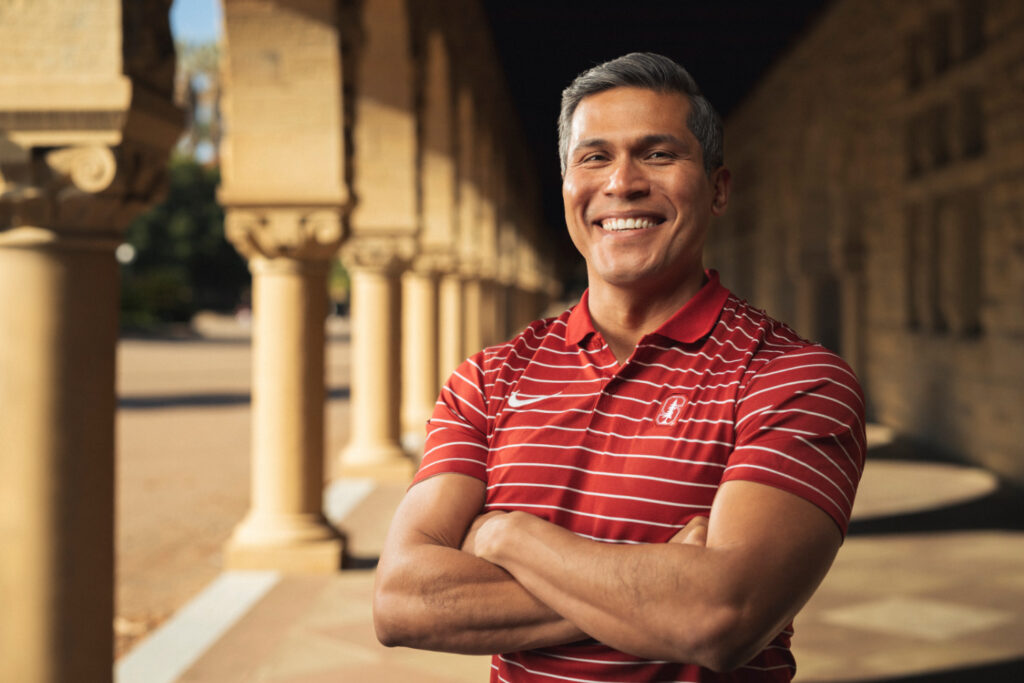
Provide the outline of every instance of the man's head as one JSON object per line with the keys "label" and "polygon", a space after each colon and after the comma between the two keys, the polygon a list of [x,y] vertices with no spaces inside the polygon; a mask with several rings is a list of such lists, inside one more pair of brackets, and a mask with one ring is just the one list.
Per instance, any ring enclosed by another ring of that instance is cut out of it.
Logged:
{"label": "man's head", "polygon": [[647,89],[662,93],[678,93],[687,97],[690,103],[686,125],[698,140],[702,150],[704,170],[708,176],[723,164],[723,136],[721,119],[710,103],[701,93],[695,81],[686,70],[668,58],[652,53],[631,53],[592,68],[581,74],[563,91],[559,121],[559,151],[562,174],[565,175],[573,114],[580,103],[585,97],[618,87],[631,87]]}
{"label": "man's head", "polygon": [[658,55],[636,54],[617,59],[583,74],[565,91],[561,123],[563,167],[562,191],[568,234],[586,261],[591,292],[632,291],[646,301],[665,296],[676,299],[694,294],[703,280],[702,251],[711,220],[726,211],[731,175],[721,161],[721,128],[718,118],[682,68]]}

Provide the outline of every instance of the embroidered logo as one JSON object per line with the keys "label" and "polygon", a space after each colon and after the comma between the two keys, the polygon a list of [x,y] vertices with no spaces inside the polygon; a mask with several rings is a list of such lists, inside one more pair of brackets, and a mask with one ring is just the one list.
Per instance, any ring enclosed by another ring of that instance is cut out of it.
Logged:
{"label": "embroidered logo", "polygon": [[671,425],[678,421],[682,413],[683,408],[686,403],[686,397],[682,395],[673,395],[662,402],[660,410],[655,420],[656,424],[663,426]]}
{"label": "embroidered logo", "polygon": [[528,398],[520,396],[516,391],[509,395],[508,404],[509,406],[515,408],[526,406],[539,401],[540,401],[550,397],[546,395],[534,396]]}

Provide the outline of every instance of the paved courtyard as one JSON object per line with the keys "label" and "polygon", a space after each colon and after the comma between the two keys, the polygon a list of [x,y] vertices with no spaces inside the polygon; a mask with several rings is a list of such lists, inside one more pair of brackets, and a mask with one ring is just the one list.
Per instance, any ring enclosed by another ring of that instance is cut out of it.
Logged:
{"label": "paved courtyard", "polygon": [[[371,681],[481,681],[488,676],[488,659],[382,648],[374,639],[370,619],[371,569],[352,569],[328,577],[289,577],[270,572],[222,572],[220,548],[248,506],[249,348],[246,330],[231,319],[201,319],[202,338],[152,340],[124,339],[120,346],[117,634],[119,683],[188,681],[193,683]],[[794,647],[800,668],[797,681],[1024,681],[1024,497],[978,470],[928,462],[873,427],[873,448],[849,536],[826,582],[797,620]],[[328,512],[350,537],[350,551],[365,567],[375,556],[403,485],[339,479],[334,474],[347,427],[347,331],[343,320],[332,321],[328,355]]]}
{"label": "paved courtyard", "polygon": [[[249,477],[251,354],[247,327],[231,318],[204,316],[196,322],[201,335],[159,339],[125,338],[118,345],[118,386],[120,405],[117,417],[117,561],[116,652],[118,657],[216,578],[222,568],[221,548],[248,508]],[[346,394],[348,385],[348,342],[347,319],[331,319],[327,353],[327,385],[332,397],[327,406],[327,472],[330,477],[345,440],[348,418]]]}

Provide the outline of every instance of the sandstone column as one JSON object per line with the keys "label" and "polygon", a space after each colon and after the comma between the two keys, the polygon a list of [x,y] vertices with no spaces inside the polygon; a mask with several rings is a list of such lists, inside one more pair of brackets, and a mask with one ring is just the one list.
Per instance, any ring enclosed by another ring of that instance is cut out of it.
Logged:
{"label": "sandstone column", "polygon": [[518,250],[518,269],[512,305],[514,313],[514,326],[520,330],[534,320],[538,318],[543,308],[538,292],[542,289],[543,281],[540,258],[534,246],[526,241],[521,241]]}
{"label": "sandstone column", "polygon": [[402,444],[408,453],[420,458],[425,437],[425,423],[432,413],[441,384],[440,367],[442,316],[440,302],[441,276],[453,268],[457,228],[455,134],[451,82],[452,75],[447,43],[435,22],[441,19],[440,13],[423,4],[417,4],[418,9],[425,11],[416,24],[426,33],[420,38],[425,46],[421,119],[419,184],[421,201],[421,228],[417,237],[417,254],[403,280]]}
{"label": "sandstone column", "polygon": [[0,681],[108,683],[112,676],[114,573],[115,351],[118,331],[119,277],[114,252],[129,221],[152,201],[163,187],[167,155],[181,131],[181,113],[172,104],[173,51],[167,26],[168,2],[97,1],[54,9],[51,3],[5,3],[0,28],[0,282],[0,606]]}
{"label": "sandstone column", "polygon": [[354,103],[351,122],[352,149],[351,168],[355,201],[350,218],[351,236],[341,256],[350,273],[352,302],[351,323],[352,334],[351,415],[350,440],[341,456],[342,473],[387,478],[411,476],[413,462],[402,452],[400,428],[401,402],[400,393],[401,275],[415,253],[417,234],[420,228],[418,185],[419,165],[416,88],[409,9],[405,0],[366,0],[358,4],[361,25],[353,73]]}
{"label": "sandstone column", "polygon": [[342,455],[342,460],[346,474],[371,474],[382,478],[407,477],[412,474],[412,462],[405,454],[400,444],[400,319],[401,274],[406,262],[394,251],[392,243],[357,240],[346,244],[342,258],[350,275],[352,296],[351,311],[352,346],[351,383],[351,415],[350,440]]}
{"label": "sandstone column", "polygon": [[224,5],[223,105],[227,134],[221,142],[222,178],[219,197],[226,210],[226,236],[248,260],[253,277],[253,352],[252,507],[225,547],[228,567],[324,572],[340,569],[343,543],[322,515],[325,386],[324,369],[325,318],[327,311],[326,272],[343,239],[343,222],[349,199],[344,128],[341,8],[332,0],[307,0],[302,3],[279,0],[225,0]]}
{"label": "sandstone column", "polygon": [[830,240],[830,262],[838,280],[838,351],[849,365],[864,378],[864,345],[865,249],[862,234],[867,214],[859,208],[864,205],[871,205],[870,201],[859,198],[837,222],[840,228]]}
{"label": "sandstone column", "polygon": [[228,238],[249,259],[253,280],[252,486],[250,511],[234,532],[226,547],[226,564],[233,568],[269,568],[290,571],[329,572],[341,568],[342,540],[322,515],[325,381],[324,372],[325,321],[327,314],[327,270],[340,242],[342,231],[339,212],[321,208],[302,209],[291,208],[231,209],[227,217]]}
{"label": "sandstone column", "polygon": [[420,457],[425,439],[425,423],[430,418],[439,390],[439,289],[440,275],[435,263],[426,255],[420,255],[403,277],[402,336],[402,432],[401,443],[406,452]]}
{"label": "sandstone column", "polygon": [[[112,254],[120,239],[117,231],[101,224],[55,226],[42,215],[23,223],[9,195],[3,200],[4,226],[0,231],[0,498],[3,502],[0,520],[4,551],[0,555],[0,588],[4,605],[0,619],[0,679],[15,681],[110,680],[114,576],[114,471],[115,357],[119,295],[117,266]],[[115,168],[110,149],[95,147],[88,154]],[[88,189],[78,197],[79,206],[85,207]]]}
{"label": "sandstone column", "polygon": [[468,354],[464,347],[465,309],[463,302],[463,277],[457,272],[449,272],[442,275],[439,290],[439,320],[439,386],[442,385]]}
{"label": "sandstone column", "polygon": [[518,237],[515,223],[511,216],[507,215],[500,223],[497,280],[495,284],[496,310],[495,327],[499,343],[506,340],[520,332],[515,315],[515,283],[518,264]]}
{"label": "sandstone column", "polygon": [[477,273],[467,274],[463,284],[464,324],[465,335],[463,345],[465,355],[473,354],[482,349],[484,344],[483,339],[484,314],[483,310],[485,283]]}

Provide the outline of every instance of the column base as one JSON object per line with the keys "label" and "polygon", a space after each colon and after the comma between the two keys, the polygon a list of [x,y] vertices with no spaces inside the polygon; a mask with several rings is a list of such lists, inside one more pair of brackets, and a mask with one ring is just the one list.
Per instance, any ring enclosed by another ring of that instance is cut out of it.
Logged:
{"label": "column base", "polygon": [[342,451],[339,471],[339,475],[345,477],[361,477],[374,479],[378,481],[401,482],[410,481],[418,465],[396,444],[351,444]]}
{"label": "column base", "polygon": [[344,540],[339,532],[319,515],[294,515],[264,516],[250,515],[239,524],[225,546],[225,568],[236,570],[274,570],[292,573],[330,573],[341,570],[345,547]]}
{"label": "column base", "polygon": [[422,428],[413,430],[404,433],[401,438],[401,444],[404,451],[411,457],[413,461],[418,463],[422,459],[426,438],[424,431]]}
{"label": "column base", "polygon": [[300,574],[327,574],[341,571],[344,552],[344,542],[339,538],[325,540],[295,544],[267,545],[248,545],[232,539],[225,545],[224,561],[226,570],[272,570]]}

